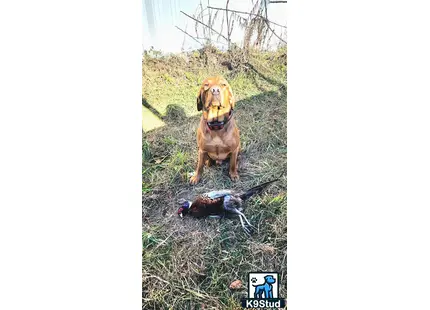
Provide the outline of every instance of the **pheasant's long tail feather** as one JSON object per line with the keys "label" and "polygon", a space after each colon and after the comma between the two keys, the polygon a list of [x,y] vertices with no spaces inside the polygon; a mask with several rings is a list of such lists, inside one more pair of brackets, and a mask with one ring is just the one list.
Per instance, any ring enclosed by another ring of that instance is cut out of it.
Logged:
{"label": "pheasant's long tail feather", "polygon": [[260,193],[269,185],[274,182],[278,181],[280,179],[276,179],[269,181],[252,188],[248,190],[244,193],[240,195],[240,198],[243,200],[247,199],[252,196],[256,194]]}

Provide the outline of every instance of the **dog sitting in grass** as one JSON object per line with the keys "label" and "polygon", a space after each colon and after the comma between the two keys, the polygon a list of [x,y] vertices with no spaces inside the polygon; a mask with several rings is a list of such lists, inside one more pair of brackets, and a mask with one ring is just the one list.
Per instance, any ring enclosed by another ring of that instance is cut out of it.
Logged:
{"label": "dog sitting in grass", "polygon": [[210,165],[210,159],[215,160],[218,165],[230,156],[230,161],[229,174],[232,181],[237,181],[239,178],[237,161],[240,148],[240,142],[239,131],[236,125],[233,115],[233,111],[235,103],[231,87],[223,77],[219,76],[207,78],[201,85],[197,99],[197,110],[203,112],[197,132],[198,160],[196,171],[190,179],[190,184],[197,184],[201,178],[204,164]]}

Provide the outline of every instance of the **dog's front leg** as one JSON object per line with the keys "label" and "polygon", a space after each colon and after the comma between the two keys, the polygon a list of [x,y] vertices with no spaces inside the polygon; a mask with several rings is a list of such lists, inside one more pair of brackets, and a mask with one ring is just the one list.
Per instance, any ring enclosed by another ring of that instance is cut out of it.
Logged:
{"label": "dog's front leg", "polygon": [[240,146],[238,146],[231,154],[230,162],[230,166],[229,171],[230,177],[232,181],[236,181],[239,180],[239,175],[237,170],[238,162],[238,155],[240,150]]}
{"label": "dog's front leg", "polygon": [[201,177],[203,170],[204,161],[206,154],[207,153],[199,149],[198,156],[198,161],[196,170],[194,174],[195,175],[190,178],[190,183],[193,184],[193,185],[198,183]]}

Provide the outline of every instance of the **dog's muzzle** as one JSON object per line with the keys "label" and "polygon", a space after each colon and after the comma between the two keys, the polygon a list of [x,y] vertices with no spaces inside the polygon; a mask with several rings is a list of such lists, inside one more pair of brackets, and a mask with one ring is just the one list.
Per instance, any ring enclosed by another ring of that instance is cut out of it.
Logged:
{"label": "dog's muzzle", "polygon": [[210,130],[216,130],[214,131],[218,130],[223,129],[224,125],[224,121],[220,122],[214,121],[212,122],[207,122],[207,124]]}
{"label": "dog's muzzle", "polygon": [[232,108],[231,108],[228,114],[229,115],[224,118],[224,121],[217,121],[207,122],[207,125],[210,130],[219,130],[224,128],[224,125],[228,123],[232,116],[233,110]]}

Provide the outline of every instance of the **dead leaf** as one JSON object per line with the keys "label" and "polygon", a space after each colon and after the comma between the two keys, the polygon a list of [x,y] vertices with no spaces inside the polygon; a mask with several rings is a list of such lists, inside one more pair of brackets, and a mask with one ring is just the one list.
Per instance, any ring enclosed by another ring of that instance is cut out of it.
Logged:
{"label": "dead leaf", "polygon": [[275,253],[275,248],[273,246],[266,244],[265,244],[261,246],[262,251],[266,253],[268,253],[272,255],[276,254]]}
{"label": "dead leaf", "polygon": [[240,289],[242,287],[242,283],[241,280],[236,280],[232,282],[229,287],[231,289]]}
{"label": "dead leaf", "polygon": [[252,243],[251,247],[252,247],[253,252],[257,252],[258,253],[262,252],[266,254],[274,255],[276,251],[276,248],[273,246],[269,244],[256,243]]}

